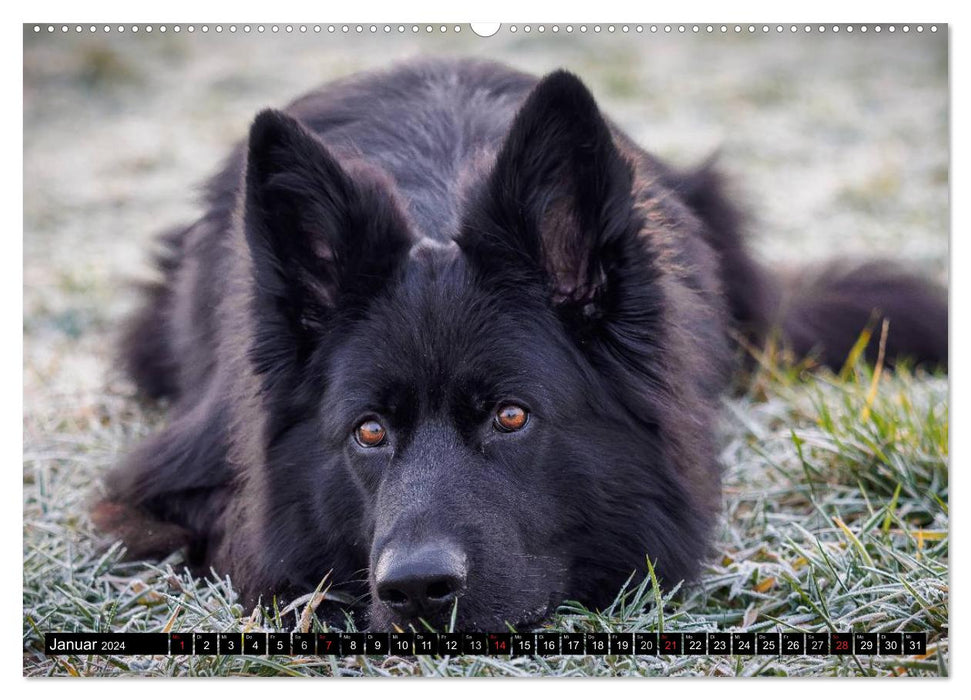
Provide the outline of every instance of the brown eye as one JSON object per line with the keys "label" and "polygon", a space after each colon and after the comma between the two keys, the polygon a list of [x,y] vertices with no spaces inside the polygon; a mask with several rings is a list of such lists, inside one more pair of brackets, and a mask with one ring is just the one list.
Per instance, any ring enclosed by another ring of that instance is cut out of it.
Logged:
{"label": "brown eye", "polygon": [[528,420],[528,412],[520,406],[515,404],[507,404],[500,407],[495,415],[494,424],[497,429],[503,432],[513,432],[522,429],[526,424]]}
{"label": "brown eye", "polygon": [[386,435],[386,430],[381,424],[374,420],[366,420],[357,427],[355,431],[355,437],[358,443],[364,447],[376,447],[380,445],[384,442]]}

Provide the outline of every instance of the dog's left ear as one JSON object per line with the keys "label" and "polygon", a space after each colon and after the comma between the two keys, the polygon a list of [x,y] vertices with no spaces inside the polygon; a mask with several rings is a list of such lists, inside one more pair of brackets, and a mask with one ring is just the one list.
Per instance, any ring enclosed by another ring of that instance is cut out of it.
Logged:
{"label": "dog's left ear", "polygon": [[632,196],[633,177],[631,166],[617,150],[607,124],[590,92],[576,76],[559,70],[542,79],[528,97],[515,118],[484,187],[474,194],[458,242],[474,265],[491,277],[516,282],[517,271],[526,279],[535,279],[537,269],[546,281],[549,298],[564,319],[582,324],[592,323],[609,310],[620,267],[629,256],[641,223]]}

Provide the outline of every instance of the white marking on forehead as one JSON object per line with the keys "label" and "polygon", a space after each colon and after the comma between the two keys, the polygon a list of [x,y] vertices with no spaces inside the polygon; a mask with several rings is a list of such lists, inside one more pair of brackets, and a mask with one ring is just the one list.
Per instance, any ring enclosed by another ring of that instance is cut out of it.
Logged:
{"label": "white marking on forehead", "polygon": [[458,245],[454,240],[444,241],[440,241],[424,236],[414,243],[409,252],[409,257],[413,260],[421,258],[429,258],[436,254],[441,254],[452,256],[458,254]]}

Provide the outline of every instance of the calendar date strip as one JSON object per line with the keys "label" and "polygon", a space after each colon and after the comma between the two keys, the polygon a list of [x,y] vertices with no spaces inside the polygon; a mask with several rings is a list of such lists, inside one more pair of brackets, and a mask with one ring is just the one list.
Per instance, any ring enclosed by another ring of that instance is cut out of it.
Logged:
{"label": "calendar date strip", "polygon": [[765,632],[565,633],[554,632],[494,634],[462,633],[194,633],[52,633],[45,634],[45,654],[50,655],[157,655],[350,656],[356,655],[401,656],[491,655],[496,656],[631,655],[643,656],[720,655],[726,656],[925,655],[928,637],[924,632],[836,633]]}

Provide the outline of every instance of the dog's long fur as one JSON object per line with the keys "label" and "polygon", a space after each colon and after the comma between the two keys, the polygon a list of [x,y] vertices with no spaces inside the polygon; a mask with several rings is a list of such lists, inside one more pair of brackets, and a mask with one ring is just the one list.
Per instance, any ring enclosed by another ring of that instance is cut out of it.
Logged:
{"label": "dog's long fur", "polygon": [[[666,582],[693,577],[705,553],[720,494],[713,423],[734,362],[733,333],[759,344],[776,327],[795,354],[839,367],[862,329],[881,316],[890,320],[887,357],[947,365],[947,306],[942,290],[901,270],[875,263],[788,281],[772,277],[749,256],[742,238],[742,218],[712,166],[681,173],[649,156],[604,118],[586,87],[572,74],[558,71],[540,80],[489,62],[435,60],[342,80],[256,118],[249,137],[208,185],[205,216],[164,238],[160,282],[147,288],[147,301],[123,340],[125,367],[146,396],[171,399],[171,421],[106,477],[107,498],[93,511],[97,524],[123,538],[132,557],[158,556],[185,545],[191,564],[230,574],[248,602],[307,594],[329,573],[329,582],[364,598],[373,593],[375,559],[388,542],[446,537],[461,543],[470,564],[458,610],[460,627],[489,630],[537,619],[565,597],[603,606],[649,555]],[[348,439],[356,419],[374,413],[387,423],[392,438],[388,450],[361,450]],[[529,406],[531,422],[518,434],[491,431],[490,410],[507,398]],[[372,599],[371,626],[406,622]]]}

